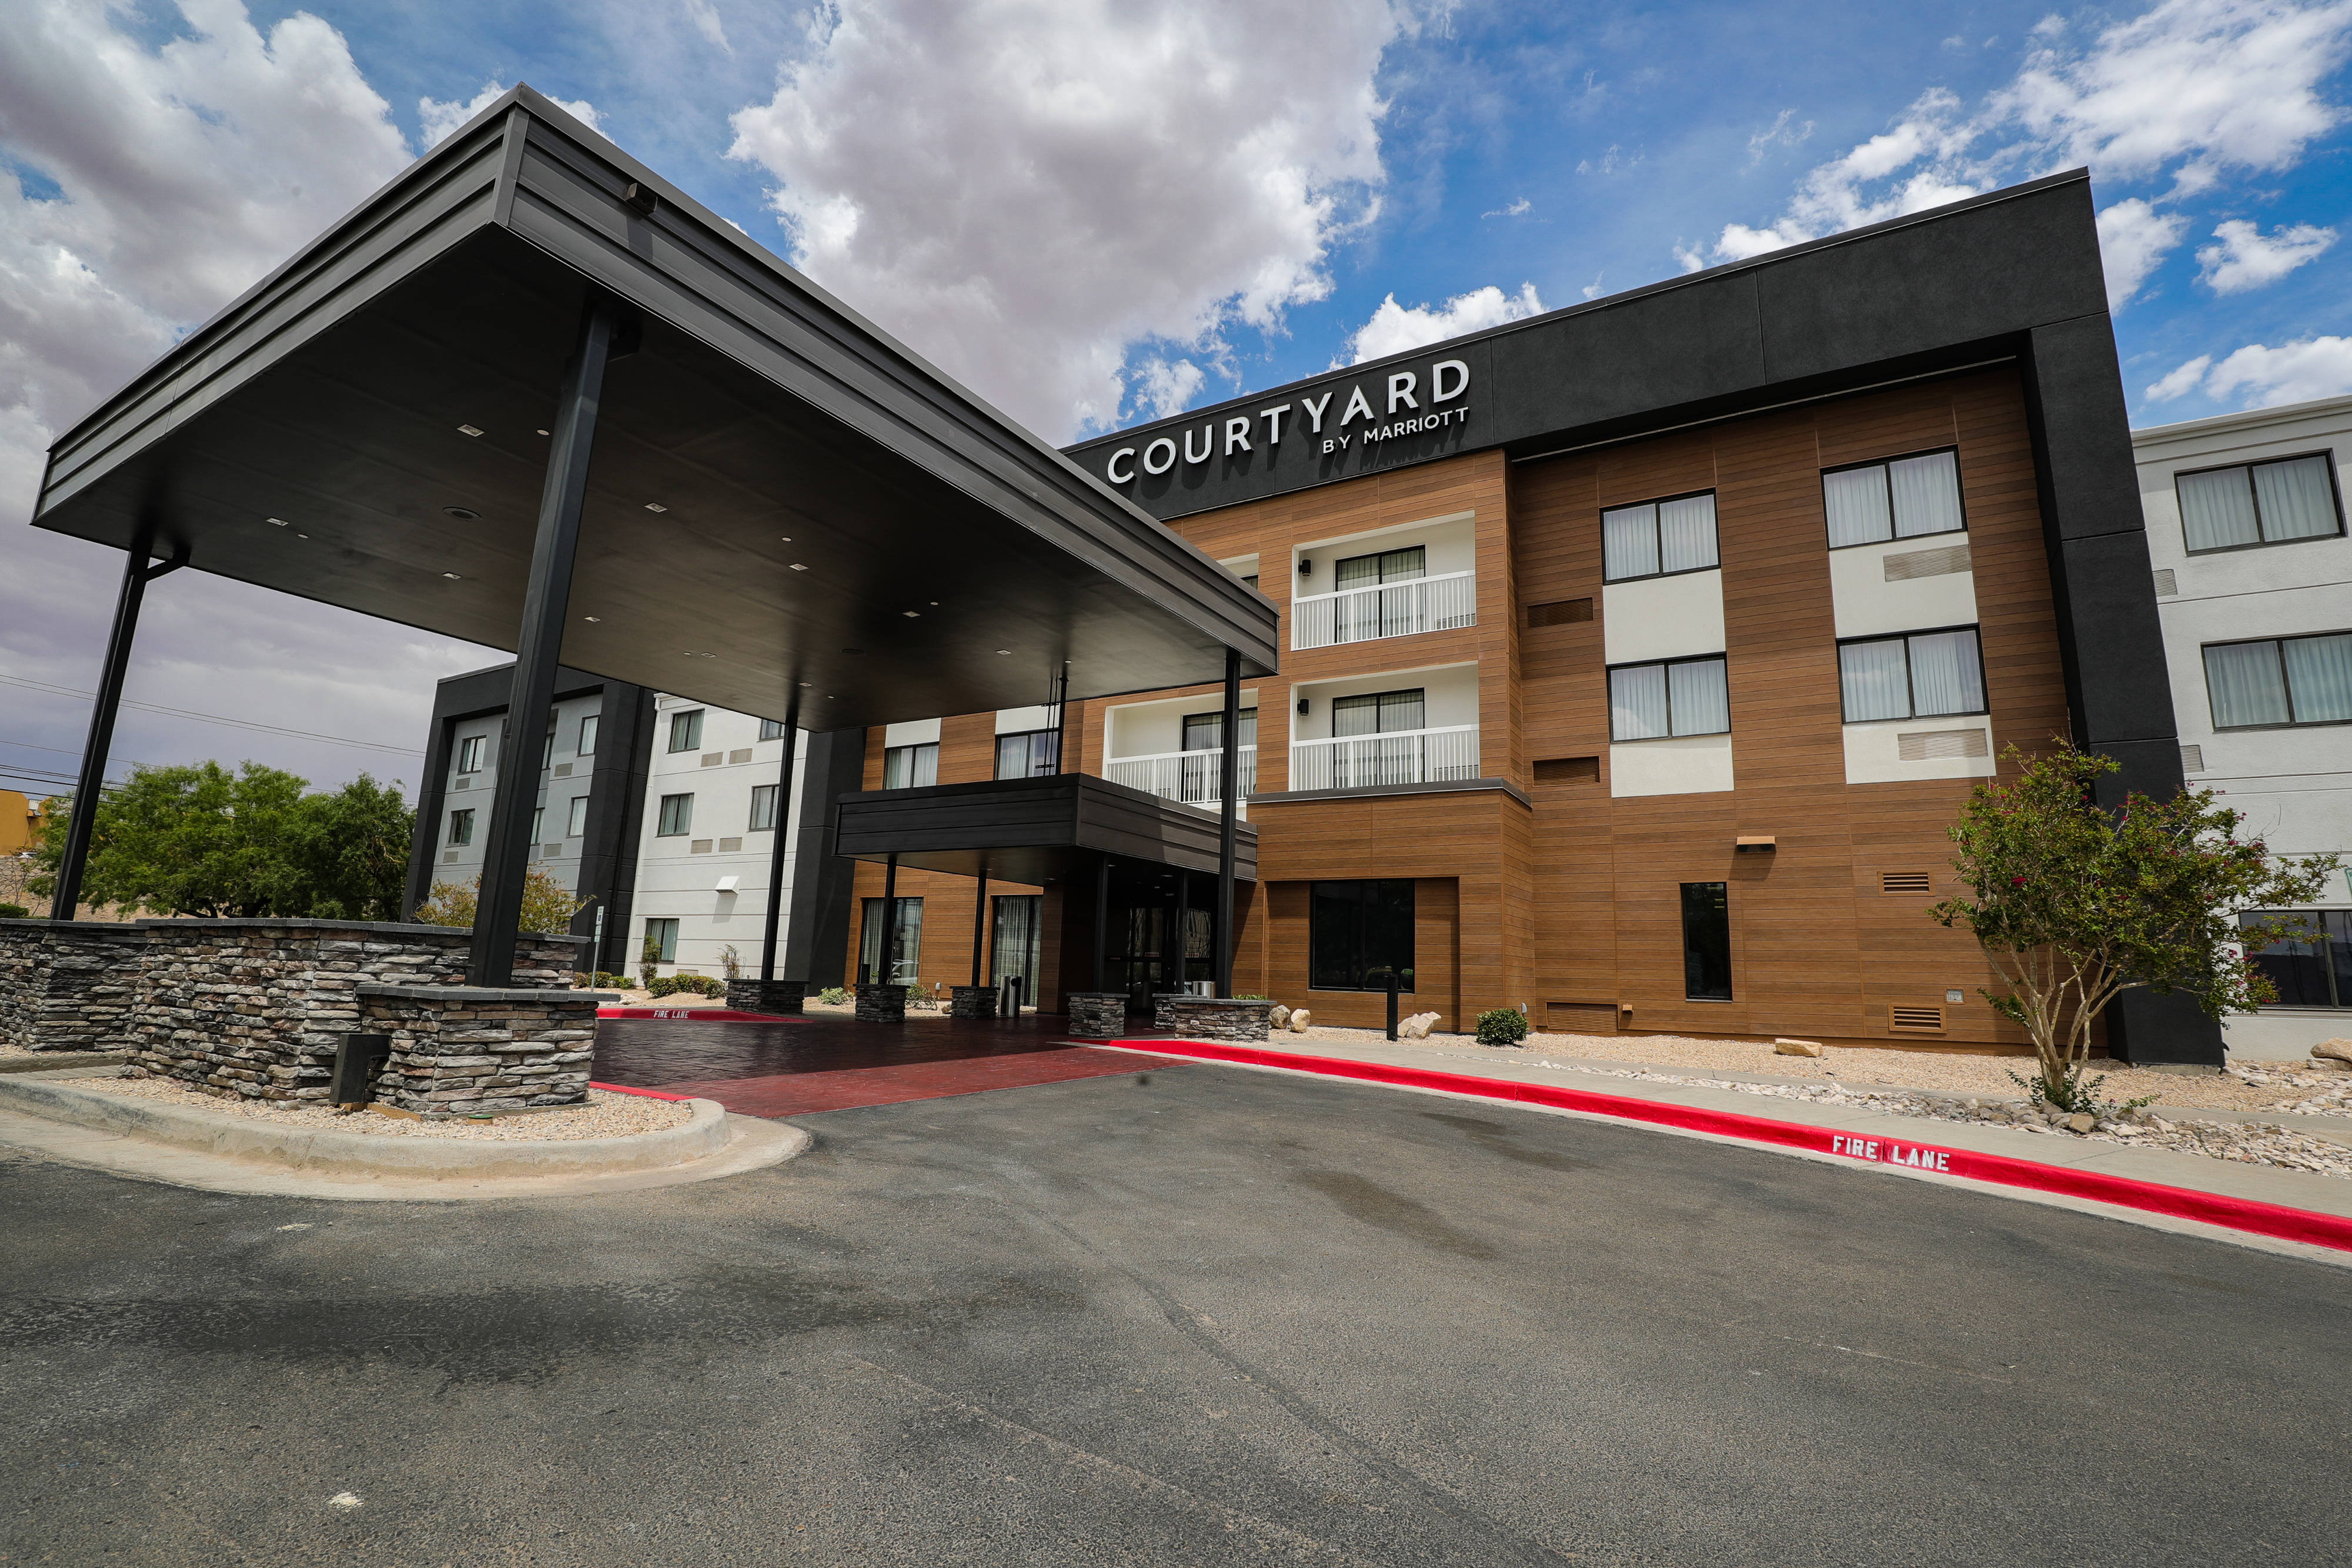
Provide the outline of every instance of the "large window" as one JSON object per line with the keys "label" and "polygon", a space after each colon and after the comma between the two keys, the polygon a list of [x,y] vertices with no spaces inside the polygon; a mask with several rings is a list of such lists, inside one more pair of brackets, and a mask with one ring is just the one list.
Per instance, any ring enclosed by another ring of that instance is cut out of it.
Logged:
{"label": "large window", "polygon": [[534,843],[541,841],[544,836],[545,806],[534,807],[530,836],[530,841]]}
{"label": "large window", "polygon": [[778,825],[778,803],[781,798],[781,786],[777,785],[755,786],[751,793],[751,810],[747,831],[773,831]]}
{"label": "large window", "polygon": [[761,719],[757,737],[761,742],[782,738],[784,728],[782,721],[769,719]]}
{"label": "large window", "polygon": [[863,899],[859,971],[860,982],[915,985],[919,972],[923,900],[918,897],[898,897],[893,958],[887,977],[877,975],[883,934],[885,900],[877,897]]}
{"label": "large window", "polygon": [[2277,727],[2352,722],[2352,632],[2319,635],[2211,645],[2202,649],[2213,723],[2217,729]]}
{"label": "large window", "polygon": [[[1187,751],[1215,750],[1222,747],[1223,711],[1183,716],[1181,723],[1181,749]],[[1241,747],[1254,747],[1257,742],[1257,707],[1250,706],[1236,710]]]}
{"label": "large window", "polygon": [[462,775],[476,773],[483,769],[487,740],[487,736],[476,735],[463,737],[457,744],[457,772]]}
{"label": "large window", "polygon": [[476,812],[473,808],[450,811],[447,842],[452,845],[468,845],[472,842]]}
{"label": "large window", "polygon": [[995,778],[1006,779],[1052,776],[1059,772],[1059,731],[1049,729],[999,735],[996,740]]}
{"label": "large window", "polygon": [[[1330,715],[1333,736],[1339,737],[1425,729],[1425,688],[1412,688],[1333,698]],[[1254,740],[1254,709],[1252,720],[1244,725],[1245,744]]]}
{"label": "large window", "polygon": [[1310,913],[1310,989],[1385,991],[1390,971],[1396,972],[1402,991],[1412,991],[1414,958],[1414,896],[1411,879],[1322,882],[1313,883]]}
{"label": "large window", "polygon": [[1825,472],[1822,476],[1830,549],[1836,549],[1963,530],[1966,526],[1959,488],[1956,453],[1947,450]]}
{"label": "large window", "polygon": [[1601,517],[1605,581],[1612,582],[1710,569],[1718,565],[1716,497],[1709,492],[1603,511]]}
{"label": "large window", "polygon": [[1425,546],[1417,546],[1339,559],[1334,566],[1335,591],[1377,586],[1382,583],[1419,579],[1426,575]]}
{"label": "large window", "polygon": [[679,922],[677,918],[649,918],[646,923],[646,935],[640,951],[640,961],[649,960],[661,963],[674,963],[677,958],[677,934]]}
{"label": "large window", "polygon": [[[2253,967],[2271,980],[2278,992],[2275,1007],[2352,1009],[2352,909],[2284,912],[2301,922],[2304,935],[2274,943],[2248,956]],[[2251,912],[2240,917],[2244,922],[2275,918],[2283,912]]]}
{"label": "large window", "polygon": [[590,714],[580,719],[576,753],[581,756],[592,756],[596,748],[600,718],[599,715]]}
{"label": "large window", "polygon": [[705,710],[698,709],[671,714],[667,750],[671,753],[689,752],[698,749],[701,742],[702,723]]}
{"label": "large window", "polygon": [[691,833],[693,798],[691,793],[664,795],[659,801],[657,822],[657,836],[684,836]]}
{"label": "large window", "polygon": [[885,751],[883,789],[926,788],[936,784],[939,749],[937,742],[920,745],[891,747]]}
{"label": "large window", "polygon": [[1838,647],[1843,717],[1847,723],[1983,713],[1988,710],[1977,629],[1967,627],[1841,643]]}
{"label": "large window", "polygon": [[992,938],[992,983],[1001,986],[1007,977],[1022,978],[1024,998],[1034,1006],[1042,968],[1042,895],[995,895]]}
{"label": "large window", "polygon": [[1680,893],[1686,998],[1733,1000],[1727,883],[1681,883]]}
{"label": "large window", "polygon": [[1609,673],[1612,740],[1625,741],[1726,733],[1729,730],[1727,664],[1722,654],[1706,657],[1614,667]]}
{"label": "large window", "polygon": [[584,834],[589,800],[588,796],[574,796],[569,802],[566,832],[566,837],[579,837]]}
{"label": "large window", "polygon": [[2176,476],[2186,549],[2192,554],[2336,536],[2343,532],[2340,505],[2329,458],[2316,455]]}

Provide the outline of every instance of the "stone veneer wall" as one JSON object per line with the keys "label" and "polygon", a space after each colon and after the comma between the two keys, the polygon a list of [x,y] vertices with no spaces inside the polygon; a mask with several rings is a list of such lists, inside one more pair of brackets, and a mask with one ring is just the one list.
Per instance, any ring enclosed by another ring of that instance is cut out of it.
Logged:
{"label": "stone veneer wall", "polygon": [[892,1022],[904,1021],[908,987],[894,984],[865,983],[856,987],[855,1018],[862,1021]]}
{"label": "stone veneer wall", "polygon": [[615,994],[577,990],[362,986],[357,988],[362,1032],[390,1036],[391,1051],[373,1085],[376,1100],[430,1117],[583,1103],[588,1095],[598,1004],[617,1000]]}
{"label": "stone veneer wall", "polygon": [[958,985],[950,988],[950,1017],[977,1019],[992,1019],[997,1017],[999,996],[994,987]]}
{"label": "stone veneer wall", "polygon": [[1074,1037],[1090,1039],[1113,1039],[1127,1036],[1127,995],[1123,992],[1070,992],[1066,995],[1069,1034]]}
{"label": "stone veneer wall", "polygon": [[0,1043],[34,1051],[82,1051],[121,1048],[132,1003],[138,953],[143,942],[137,925],[120,923],[0,919]]}
{"label": "stone veneer wall", "polygon": [[794,1015],[803,1013],[807,987],[806,982],[787,980],[764,980],[740,978],[727,981],[726,1001],[729,1009],[777,1015]]}
{"label": "stone veneer wall", "polygon": [[1155,998],[1155,1028],[1162,1033],[1181,1039],[1206,1039],[1237,1042],[1269,1040],[1272,1001],[1164,995]]}

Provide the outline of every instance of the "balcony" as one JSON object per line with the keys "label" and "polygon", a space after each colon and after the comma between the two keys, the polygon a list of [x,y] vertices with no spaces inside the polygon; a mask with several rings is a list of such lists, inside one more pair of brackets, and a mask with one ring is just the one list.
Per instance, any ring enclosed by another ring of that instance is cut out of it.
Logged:
{"label": "balcony", "polygon": [[1475,571],[1460,571],[1293,599],[1291,648],[1302,650],[1476,625]]}
{"label": "balcony", "polygon": [[1289,787],[1293,791],[1417,784],[1475,779],[1479,776],[1479,727],[1474,724],[1298,742],[1292,745]]}
{"label": "balcony", "polygon": [[[1181,803],[1213,810],[1222,805],[1222,747],[1147,755],[1106,761],[1102,774],[1109,781]],[[1237,769],[1240,800],[1244,805],[1255,791],[1257,747],[1246,744],[1238,750]]]}

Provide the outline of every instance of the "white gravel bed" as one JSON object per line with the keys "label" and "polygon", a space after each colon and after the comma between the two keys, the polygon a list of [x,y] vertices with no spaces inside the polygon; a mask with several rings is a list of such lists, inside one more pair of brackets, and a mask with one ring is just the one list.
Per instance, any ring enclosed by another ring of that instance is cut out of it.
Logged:
{"label": "white gravel bed", "polygon": [[620,1136],[662,1131],[690,1120],[689,1104],[591,1089],[587,1104],[502,1116],[488,1121],[432,1121],[390,1116],[371,1110],[340,1116],[331,1107],[312,1102],[288,1103],[221,1098],[192,1091],[164,1078],[90,1078],[63,1081],[73,1089],[115,1093],[191,1109],[241,1116],[312,1130],[399,1137],[454,1138],[481,1141],[565,1141]]}

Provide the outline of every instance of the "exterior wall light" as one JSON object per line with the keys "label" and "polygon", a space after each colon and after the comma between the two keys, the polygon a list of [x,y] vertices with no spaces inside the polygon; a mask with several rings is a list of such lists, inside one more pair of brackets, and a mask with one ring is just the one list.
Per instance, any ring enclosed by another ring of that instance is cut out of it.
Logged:
{"label": "exterior wall light", "polygon": [[1297,700],[1296,712],[1303,716],[1310,712],[1311,700],[1304,695]]}

